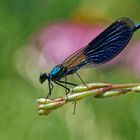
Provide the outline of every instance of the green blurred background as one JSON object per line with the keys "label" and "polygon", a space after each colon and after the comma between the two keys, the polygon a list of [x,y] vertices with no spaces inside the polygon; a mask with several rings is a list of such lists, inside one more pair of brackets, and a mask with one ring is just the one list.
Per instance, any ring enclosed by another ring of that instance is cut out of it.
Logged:
{"label": "green blurred background", "polygon": [[[18,74],[15,64],[15,54],[18,49],[26,45],[30,37],[43,26],[53,22],[67,20],[86,22],[91,24],[95,21],[108,22],[108,24],[121,17],[125,16],[133,18],[135,22],[140,21],[140,0],[134,0],[133,1],[127,0],[108,1],[98,0],[99,1],[91,0],[45,0],[47,1],[39,0],[1,0],[0,3],[0,105],[0,140],[40,140],[44,139],[51,140],[94,140],[140,140],[140,94],[135,94],[127,95],[115,98],[101,100],[92,98],[88,98],[78,103],[76,113],[76,115],[72,115],[73,107],[72,105],[68,105],[60,109],[55,111],[46,117],[37,115],[36,99],[45,95],[45,93],[33,86],[29,81]],[[100,73],[96,72],[94,80],[98,82],[102,81],[106,82],[119,83],[139,82],[140,78],[124,67],[116,67],[114,68],[109,68],[103,69]],[[89,76],[85,77],[88,81],[94,81]],[[137,33],[134,38],[140,38],[140,33]],[[60,94],[61,94],[63,90],[59,90]],[[18,63],[22,63],[20,59]]]}

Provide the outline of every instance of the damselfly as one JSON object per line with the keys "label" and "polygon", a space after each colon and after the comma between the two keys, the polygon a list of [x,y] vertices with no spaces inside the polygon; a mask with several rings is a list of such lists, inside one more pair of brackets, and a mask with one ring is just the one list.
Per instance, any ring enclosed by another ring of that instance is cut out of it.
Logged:
{"label": "damselfly", "polygon": [[125,47],[128,43],[132,36],[134,32],[140,28],[140,23],[136,25],[134,23],[132,20],[126,17],[124,17],[119,19],[112,24],[94,39],[87,45],[84,47],[78,50],[67,58],[60,64],[54,67],[52,71],[48,74],[44,73],[40,75],[40,81],[42,84],[45,80],[49,80],[48,81],[49,92],[47,98],[51,95],[53,87],[54,87],[53,83],[54,83],[61,86],[66,89],[68,94],[70,90],[66,85],[66,84],[76,86],[76,84],[61,80],[64,76],[66,80],[66,76],[71,74],[76,73],[82,82],[85,84],[84,82],[77,72],[77,70],[78,70],[84,66],[90,65],[95,66],[105,63],[109,61],[119,54]]}

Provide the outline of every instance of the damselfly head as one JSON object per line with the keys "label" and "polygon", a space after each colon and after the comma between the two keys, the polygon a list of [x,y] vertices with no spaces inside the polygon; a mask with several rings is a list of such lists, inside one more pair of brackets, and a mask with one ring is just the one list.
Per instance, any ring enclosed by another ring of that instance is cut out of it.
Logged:
{"label": "damselfly head", "polygon": [[42,73],[41,75],[40,73],[40,77],[39,80],[41,84],[47,79],[49,78],[47,74],[46,73]]}

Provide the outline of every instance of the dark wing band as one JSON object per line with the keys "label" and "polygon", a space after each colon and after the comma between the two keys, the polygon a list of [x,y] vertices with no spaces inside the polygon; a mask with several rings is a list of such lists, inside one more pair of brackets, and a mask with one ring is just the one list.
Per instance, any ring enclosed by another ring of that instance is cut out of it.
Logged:
{"label": "dark wing band", "polygon": [[93,65],[94,66],[104,63],[112,59],[120,53],[125,47],[128,43],[130,39],[132,36],[135,25],[133,21],[130,19],[125,17],[118,20],[112,24],[105,30],[100,34],[85,47],[80,49],[65,60],[64,61],[62,64],[63,66],[67,68],[67,69],[72,68],[78,69],[85,65],[89,63]]}
{"label": "dark wing band", "polygon": [[131,19],[125,18],[121,18],[115,22],[110,26],[103,32],[92,41],[89,43],[88,47],[84,48],[84,53],[89,61],[90,62],[91,62],[95,65],[104,63],[110,60],[119,54],[125,47],[128,43],[133,33],[133,28],[134,30],[135,25]]}

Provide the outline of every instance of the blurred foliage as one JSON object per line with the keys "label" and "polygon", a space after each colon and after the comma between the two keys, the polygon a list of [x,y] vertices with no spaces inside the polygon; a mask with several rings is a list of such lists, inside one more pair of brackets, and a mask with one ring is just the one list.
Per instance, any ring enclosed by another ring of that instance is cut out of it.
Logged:
{"label": "blurred foliage", "polygon": [[[35,101],[37,97],[42,96],[41,92],[32,87],[28,81],[21,78],[16,71],[13,59],[15,53],[18,48],[25,45],[32,34],[38,30],[41,26],[49,24],[54,21],[67,20],[79,20],[85,22],[86,19],[92,23],[93,21],[100,20],[108,21],[110,20],[114,21],[120,17],[127,16],[132,18],[136,21],[140,21],[139,15],[140,1],[136,0],[131,1],[129,0],[106,1],[100,0],[97,1],[93,0],[43,0],[1,0],[0,3],[0,89],[1,93],[0,102],[1,106],[0,107],[0,139],[5,140],[16,140],[31,139],[37,140],[46,139],[51,140],[55,139],[60,140],[64,139],[71,140],[77,139],[78,140],[93,140],[91,139],[102,140],[140,140],[140,119],[139,115],[140,111],[139,107],[140,105],[140,95],[128,95],[113,99],[99,100],[90,98],[77,104],[77,111],[75,116],[72,115],[73,106],[69,106],[65,107],[61,110],[59,110],[46,117],[38,116],[36,110]],[[139,78],[134,77],[132,73],[124,68],[121,69],[111,68],[109,69],[101,70],[102,76],[99,76],[98,73],[93,74],[94,71],[90,70],[94,77],[93,79],[84,76],[87,81],[91,81],[91,80],[117,83],[130,82],[134,82],[139,81]],[[61,89],[58,92],[63,93]]]}

